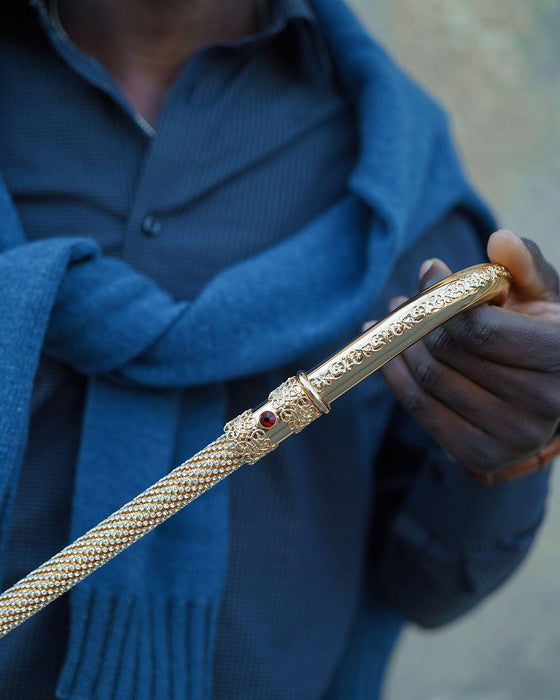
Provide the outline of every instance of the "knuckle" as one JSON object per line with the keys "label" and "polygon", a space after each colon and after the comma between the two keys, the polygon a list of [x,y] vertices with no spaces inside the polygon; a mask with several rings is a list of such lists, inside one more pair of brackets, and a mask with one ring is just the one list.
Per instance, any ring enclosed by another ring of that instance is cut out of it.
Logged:
{"label": "knuckle", "polygon": [[538,400],[537,410],[540,416],[550,419],[557,420],[560,418],[560,386],[556,386],[557,382],[547,382],[547,383],[539,393],[538,391]]}
{"label": "knuckle", "polygon": [[462,458],[462,464],[468,468],[487,473],[493,471],[499,462],[499,455],[496,447],[491,445],[486,441],[472,441]]}
{"label": "knuckle", "polygon": [[486,318],[481,314],[472,319],[465,329],[465,335],[467,342],[471,347],[483,349],[489,345],[495,334],[496,330],[495,326]]}
{"label": "knuckle", "polygon": [[459,314],[447,324],[454,341],[461,347],[469,351],[474,351],[487,347],[495,338],[497,331],[497,324],[494,315],[489,311],[487,307],[482,306],[477,308],[465,311]]}
{"label": "knuckle", "polygon": [[542,421],[533,420],[529,422],[526,421],[516,429],[512,429],[512,435],[510,444],[515,450],[523,455],[535,452],[545,445],[550,436],[551,430],[551,426]]}
{"label": "knuckle", "polygon": [[555,327],[551,339],[551,347],[549,371],[553,376],[560,386],[560,327]]}
{"label": "knuckle", "polygon": [[407,389],[402,396],[401,401],[404,407],[410,415],[415,416],[422,414],[425,409],[425,403],[423,395],[420,390],[412,389]]}
{"label": "knuckle", "polygon": [[442,378],[440,369],[437,362],[430,358],[428,359],[424,359],[417,364],[414,370],[415,377],[419,385],[424,389],[432,393],[440,387]]}
{"label": "knuckle", "polygon": [[444,327],[441,326],[436,329],[425,338],[425,344],[433,355],[437,357],[442,356],[449,356],[457,354],[457,346],[455,342]]}

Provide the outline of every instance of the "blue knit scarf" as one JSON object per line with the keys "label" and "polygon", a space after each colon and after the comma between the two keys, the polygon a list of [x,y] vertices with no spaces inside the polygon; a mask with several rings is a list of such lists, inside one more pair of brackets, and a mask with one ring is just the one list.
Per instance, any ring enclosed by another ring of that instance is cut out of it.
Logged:
{"label": "blue knit scarf", "polygon": [[[27,434],[33,380],[42,351],[89,378],[72,511],[71,538],[78,536],[221,433],[226,417],[224,382],[277,368],[360,322],[382,288],[400,252],[459,203],[486,220],[487,211],[464,180],[451,143],[442,111],[402,74],[368,35],[340,0],[314,0],[315,9],[332,52],[335,67],[357,114],[361,143],[360,155],[350,179],[348,196],[281,243],[216,275],[193,301],[176,303],[151,281],[117,259],[103,258],[96,243],[87,238],[56,239],[27,243],[7,192],[0,186],[0,535],[3,542]],[[227,566],[229,528],[228,485],[225,481],[72,590],[70,644],[56,694],[70,698],[204,698],[210,695],[214,634]]]}

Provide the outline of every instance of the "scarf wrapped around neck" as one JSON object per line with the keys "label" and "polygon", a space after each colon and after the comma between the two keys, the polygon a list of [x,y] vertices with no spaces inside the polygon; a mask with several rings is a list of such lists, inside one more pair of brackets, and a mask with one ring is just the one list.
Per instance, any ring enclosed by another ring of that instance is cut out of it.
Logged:
{"label": "scarf wrapped around neck", "polygon": [[[314,7],[332,53],[334,64],[346,93],[356,110],[361,152],[348,183],[348,195],[303,228],[270,249],[223,270],[190,302],[175,302],[150,280],[116,259],[102,257],[96,243],[87,238],[54,238],[28,244],[6,189],[0,186],[0,544],[4,541],[27,435],[33,380],[42,351],[89,378],[72,509],[72,540],[173,468],[179,445],[182,461],[217,437],[231,416],[225,415],[225,382],[283,366],[360,321],[376,299],[400,253],[455,206],[463,206],[482,221],[490,221],[488,211],[464,179],[451,142],[443,112],[396,67],[340,0],[314,0]],[[212,657],[217,614],[225,582],[229,538],[228,481],[220,484],[72,590],[69,647],[57,690],[59,698],[205,698],[211,695]]]}

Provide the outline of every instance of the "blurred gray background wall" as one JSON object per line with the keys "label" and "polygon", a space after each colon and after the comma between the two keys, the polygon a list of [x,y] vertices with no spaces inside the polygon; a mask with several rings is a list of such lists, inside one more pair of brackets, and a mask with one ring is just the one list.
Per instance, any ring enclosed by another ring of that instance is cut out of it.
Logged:
{"label": "blurred gray background wall", "polygon": [[[470,177],[494,207],[503,226],[537,241],[547,256],[560,268],[560,1],[556,0],[350,0],[373,34],[426,87],[446,104],[454,119],[456,137]],[[386,700],[560,700],[560,475],[556,474],[549,503],[547,521],[527,561],[508,583],[471,614],[440,630],[428,632],[409,627],[393,662],[386,690]]]}

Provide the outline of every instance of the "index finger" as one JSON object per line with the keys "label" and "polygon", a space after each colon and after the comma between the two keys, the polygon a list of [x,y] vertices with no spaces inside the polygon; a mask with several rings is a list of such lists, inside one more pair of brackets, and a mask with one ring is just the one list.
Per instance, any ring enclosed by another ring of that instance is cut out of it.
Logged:
{"label": "index finger", "polygon": [[[466,351],[497,363],[525,369],[554,373],[560,372],[560,325],[540,318],[535,318],[501,307],[485,304],[463,312],[443,325],[443,329]],[[445,342],[445,337],[441,334],[441,342]]]}

